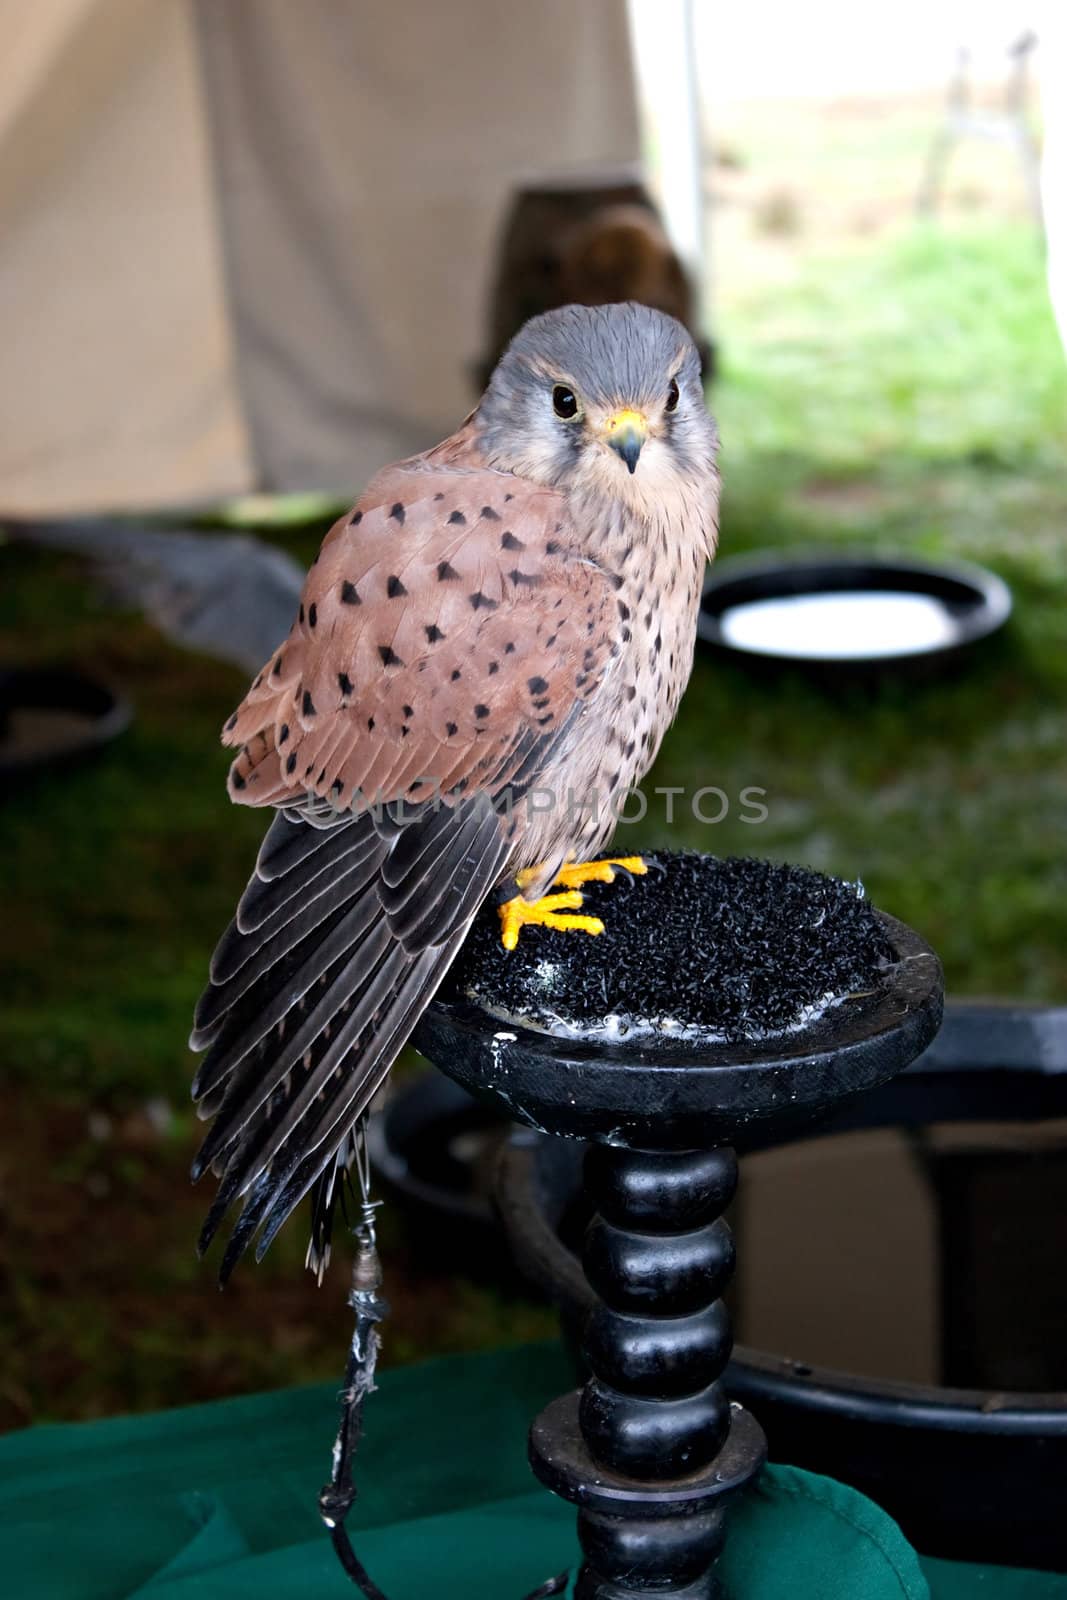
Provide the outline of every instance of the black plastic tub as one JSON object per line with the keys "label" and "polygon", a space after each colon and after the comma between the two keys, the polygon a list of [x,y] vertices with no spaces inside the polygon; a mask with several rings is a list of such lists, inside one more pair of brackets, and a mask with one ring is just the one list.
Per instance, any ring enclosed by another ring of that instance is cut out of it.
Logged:
{"label": "black plastic tub", "polygon": [[[756,1416],[767,1434],[772,1459],[789,1462],[847,1481],[886,1508],[921,1552],[947,1558],[1067,1571],[1067,1523],[1063,1515],[1067,1462],[1067,1392],[1017,1392],[1006,1389],[944,1387],[856,1375],[738,1344],[726,1376],[730,1393]],[[935,1123],[1026,1120],[1067,1117],[1067,1009],[958,1004],[948,1009],[940,1037],[911,1068],[822,1126],[820,1134]],[[580,1199],[582,1147],[558,1139],[527,1140],[507,1148],[497,1186],[502,1217],[520,1266],[559,1307],[564,1331],[580,1369],[581,1329],[592,1298],[574,1249],[584,1224]],[[841,1315],[847,1315],[850,1284],[840,1282]]]}

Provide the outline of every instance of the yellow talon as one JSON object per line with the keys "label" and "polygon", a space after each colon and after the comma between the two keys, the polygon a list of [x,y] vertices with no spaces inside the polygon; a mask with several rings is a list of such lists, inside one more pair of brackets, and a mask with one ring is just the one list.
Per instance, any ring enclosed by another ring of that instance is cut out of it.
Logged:
{"label": "yellow talon", "polygon": [[[583,897],[578,890],[579,885],[592,881],[612,883],[615,876],[614,868],[619,867],[636,875],[644,875],[648,869],[641,857],[626,857],[565,865],[553,881],[562,886],[565,892],[549,894],[531,902],[518,895],[499,906],[502,944],[507,951],[516,949],[521,928],[525,925],[539,925],[563,931],[581,931],[594,936],[604,932],[604,924],[599,918],[586,915],[572,915],[583,905]],[[540,869],[534,867],[522,870],[515,876],[520,888],[535,879]]]}
{"label": "yellow talon", "polygon": [[563,867],[554,881],[568,888],[577,887],[584,883],[593,881],[611,883],[615,876],[614,868],[619,867],[635,875],[646,875],[647,868],[642,858],[637,856],[618,858],[608,858],[592,862],[568,864]]}

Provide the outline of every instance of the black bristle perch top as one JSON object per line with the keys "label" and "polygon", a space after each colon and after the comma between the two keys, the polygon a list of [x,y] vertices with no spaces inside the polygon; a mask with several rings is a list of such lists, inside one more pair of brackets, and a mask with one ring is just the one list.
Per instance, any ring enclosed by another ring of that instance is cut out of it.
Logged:
{"label": "black bristle perch top", "polygon": [[524,929],[516,951],[502,949],[497,914],[488,907],[476,922],[441,994],[442,1001],[462,997],[503,1020],[574,1039],[640,1041],[652,1037],[725,1042],[763,1039],[801,1029],[844,1001],[876,997],[895,958],[885,927],[860,886],[803,868],[750,858],[721,859],[692,853],[646,855],[647,874],[628,883],[622,870],[611,885],[592,883],[583,889],[583,911],[601,917],[606,930],[597,936],[538,927]]}

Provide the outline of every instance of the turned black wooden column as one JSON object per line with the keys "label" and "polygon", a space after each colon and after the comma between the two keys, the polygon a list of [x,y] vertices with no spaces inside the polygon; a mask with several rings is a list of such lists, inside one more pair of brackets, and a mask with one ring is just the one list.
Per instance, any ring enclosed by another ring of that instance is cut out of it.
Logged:
{"label": "turned black wooden column", "polygon": [[583,1342],[592,1376],[584,1388],[553,1401],[531,1426],[530,1461],[540,1481],[578,1507],[578,1532],[585,1560],[577,1581],[577,1600],[714,1600],[722,1590],[715,1572],[730,1499],[756,1476],[765,1456],[765,1439],[754,1417],[725,1396],[720,1380],[730,1352],[731,1330],[722,1295],[733,1270],[733,1242],[723,1216],[738,1181],[733,1146],[790,1135],[802,1123],[893,1077],[927,1046],[941,1022],[942,984],[938,959],[916,934],[890,917],[877,915],[889,954],[875,981],[790,1030],[729,1042],[687,1030],[680,1035],[574,1038],[501,1017],[457,993],[444,992],[426,1014],[415,1037],[420,1050],[470,1092],[543,1133],[590,1142],[583,1181],[593,1217],[583,1248],[583,1268],[595,1295]]}
{"label": "turned black wooden column", "polygon": [[720,1380],[731,1350],[730,1320],[721,1296],[734,1268],[733,1240],[722,1214],[736,1188],[737,1170],[733,1150],[669,1153],[601,1147],[589,1149],[585,1169],[585,1190],[597,1209],[586,1236],[582,1265],[598,1298],[585,1329],[585,1351],[592,1375],[581,1394],[554,1402],[532,1426],[530,1464],[547,1486],[579,1506],[578,1533],[586,1561],[577,1590],[580,1600],[613,1600],[653,1593],[703,1600],[718,1593],[713,1571],[725,1534],[725,1498],[758,1473],[765,1454],[762,1432],[751,1417],[730,1406]]}
{"label": "turned black wooden column", "polygon": [[729,1317],[721,1297],[734,1266],[733,1240],[722,1215],[737,1185],[736,1161],[732,1149],[678,1155],[593,1147],[585,1160],[586,1192],[598,1208],[585,1239],[582,1261],[586,1275],[599,1299],[585,1330],[585,1352],[594,1377],[581,1396],[580,1427],[594,1458],[633,1477],[674,1478],[700,1469],[715,1457],[729,1430],[729,1406],[718,1381],[729,1359],[731,1340]]}

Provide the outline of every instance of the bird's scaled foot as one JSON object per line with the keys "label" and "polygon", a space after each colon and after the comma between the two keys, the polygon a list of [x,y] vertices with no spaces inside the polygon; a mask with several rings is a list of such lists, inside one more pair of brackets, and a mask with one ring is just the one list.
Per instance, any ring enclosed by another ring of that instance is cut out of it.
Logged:
{"label": "bird's scaled foot", "polygon": [[[531,902],[518,895],[499,906],[502,944],[508,952],[516,948],[521,928],[525,925],[539,925],[563,931],[582,931],[592,936],[604,932],[604,924],[599,918],[586,915],[575,915],[584,902],[578,889],[581,884],[593,881],[613,883],[616,867],[635,875],[645,875],[647,868],[642,858],[634,856],[565,865],[553,880],[566,892],[549,894]],[[535,867],[520,871],[515,879],[521,888],[537,876],[539,869]]]}
{"label": "bird's scaled foot", "polygon": [[524,925],[539,925],[563,931],[583,931],[594,936],[604,931],[604,924],[599,918],[574,914],[583,904],[583,896],[575,890],[568,892],[548,895],[531,902],[519,895],[499,906],[502,945],[509,951],[516,949],[520,930]]}

